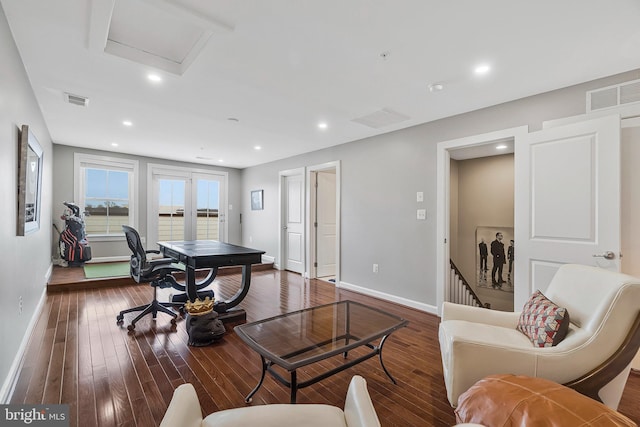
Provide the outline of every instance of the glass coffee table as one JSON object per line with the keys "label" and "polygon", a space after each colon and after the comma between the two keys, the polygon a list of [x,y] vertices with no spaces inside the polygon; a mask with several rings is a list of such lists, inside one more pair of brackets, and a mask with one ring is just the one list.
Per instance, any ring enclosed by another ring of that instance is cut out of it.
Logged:
{"label": "glass coffee table", "polygon": [[[237,326],[234,329],[240,338],[261,356],[262,366],[261,377],[257,385],[244,400],[248,403],[261,386],[267,372],[283,384],[290,388],[291,403],[295,403],[297,390],[311,385],[377,355],[379,356],[381,367],[395,385],[396,382],[384,365],[382,358],[382,349],[385,341],[392,332],[407,325],[408,321],[375,308],[347,300],[301,310]],[[296,369],[341,354],[347,359],[348,352],[362,346],[369,348],[365,354],[303,382],[297,382]],[[273,369],[274,364],[290,373],[290,381]]]}

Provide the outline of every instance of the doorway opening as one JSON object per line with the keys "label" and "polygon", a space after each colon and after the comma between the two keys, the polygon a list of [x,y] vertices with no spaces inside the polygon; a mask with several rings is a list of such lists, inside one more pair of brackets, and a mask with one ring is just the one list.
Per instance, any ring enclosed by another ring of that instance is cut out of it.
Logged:
{"label": "doorway opening", "polygon": [[309,208],[308,212],[309,222],[308,230],[309,278],[316,278],[339,285],[339,275],[340,229],[339,225],[340,211],[339,184],[339,162],[330,162],[330,163],[314,166],[308,168],[308,204]]}
{"label": "doorway opening", "polygon": [[[515,128],[438,143],[438,192],[437,233],[439,243],[437,251],[438,311],[442,306],[442,301],[452,301],[456,293],[451,290],[453,262],[459,262],[468,284],[476,293],[482,304],[489,303],[493,309],[512,310],[514,297],[505,287],[493,286],[490,277],[492,270],[490,244],[496,237],[497,232],[493,227],[508,229],[514,229],[513,184],[513,155],[517,136],[528,132],[527,126]],[[478,242],[483,237],[486,241],[488,252],[488,262],[485,281],[482,289],[482,272]],[[502,182],[498,190],[492,181],[496,175],[510,175],[510,182]],[[502,279],[507,283],[508,259],[504,269]],[[496,165],[507,166],[507,170],[492,170]],[[505,259],[508,251],[509,241],[504,244]],[[477,234],[492,231],[493,236]],[[490,206],[500,202],[496,209]],[[509,278],[515,280],[515,271]]]}
{"label": "doorway opening", "polygon": [[[514,237],[514,169],[513,140],[491,142],[484,146],[490,151],[485,156],[469,158],[464,154],[464,150],[452,150],[450,162],[451,203],[450,210],[450,262],[460,280],[470,287],[481,306],[502,311],[513,311],[515,242]],[[499,150],[495,147],[506,147]]]}
{"label": "doorway opening", "polygon": [[280,178],[279,190],[280,198],[280,234],[279,247],[280,261],[277,268],[297,272],[308,278],[322,278],[340,287],[340,160],[316,165],[279,172]]}

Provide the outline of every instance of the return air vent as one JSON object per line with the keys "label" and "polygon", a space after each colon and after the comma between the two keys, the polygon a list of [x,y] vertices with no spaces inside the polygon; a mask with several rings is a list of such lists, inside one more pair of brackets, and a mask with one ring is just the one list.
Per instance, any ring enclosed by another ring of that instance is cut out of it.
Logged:
{"label": "return air vent", "polygon": [[410,119],[410,117],[387,108],[383,108],[383,109],[359,118],[352,119],[352,121],[372,128],[377,129],[396,124]]}
{"label": "return air vent", "polygon": [[64,93],[65,102],[67,102],[71,104],[79,106],[86,107],[88,106],[89,100],[87,97],[83,97],[78,95],[74,95],[69,93]]}
{"label": "return air vent", "polygon": [[640,102],[640,79],[632,81],[587,92],[587,112],[589,112]]}

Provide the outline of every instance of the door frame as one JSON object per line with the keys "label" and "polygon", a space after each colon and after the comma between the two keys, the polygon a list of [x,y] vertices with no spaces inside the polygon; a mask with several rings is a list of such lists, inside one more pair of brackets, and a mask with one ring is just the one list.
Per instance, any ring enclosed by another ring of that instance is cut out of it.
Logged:
{"label": "door frame", "polygon": [[[519,138],[528,133],[528,125],[516,127],[440,142],[437,146],[437,159],[436,232],[436,274],[437,292],[437,307],[438,315],[442,314],[442,304],[449,299],[449,285],[450,231],[450,150],[491,144],[498,140],[514,139],[514,151],[517,150],[517,143]],[[516,269],[513,280],[516,284],[517,273]]]}
{"label": "door frame", "polygon": [[[285,194],[287,190],[285,183],[287,177],[299,175],[302,177],[303,190],[306,194],[306,178],[305,167],[279,171],[278,191],[279,221],[278,244],[278,255],[274,267],[279,270],[283,270],[285,267],[284,263],[285,257],[284,237],[286,222],[286,208],[284,205],[286,199]],[[305,248],[307,238],[306,233],[307,224],[306,209],[306,203],[303,203],[302,210],[303,208],[302,216],[303,226],[302,247]],[[305,270],[307,266],[307,261],[306,250],[303,250],[303,258],[302,263]],[[302,276],[307,278],[307,271],[304,271]],[[303,201],[307,195],[303,193]]]}
{"label": "door frame", "polygon": [[340,256],[341,240],[341,208],[340,204],[341,196],[341,161],[334,161],[307,167],[306,184],[306,203],[307,219],[305,227],[305,233],[308,237],[306,240],[307,244],[306,251],[306,270],[309,278],[317,278],[317,269],[313,266],[315,238],[315,233],[313,232],[312,225],[315,220],[315,211],[312,207],[312,203],[316,193],[316,189],[312,184],[311,174],[318,172],[331,170],[335,171],[336,179],[335,189],[336,219],[336,245],[335,252],[336,256],[335,265],[335,283],[339,288],[340,280],[340,264],[341,254]]}
{"label": "door frame", "polygon": [[[194,174],[214,175],[222,177],[221,190],[221,196],[219,202],[219,214],[224,216],[225,221],[219,225],[222,226],[221,241],[228,242],[228,226],[226,220],[227,216],[228,198],[228,187],[229,185],[228,172],[215,170],[189,168],[159,164],[149,163],[147,166],[147,212],[146,235],[149,239],[147,245],[156,243],[151,241],[151,227],[154,223],[153,210],[154,202],[157,197],[153,190],[153,181],[154,175],[163,174],[181,176],[191,181]],[[185,193],[185,203],[191,199],[192,193]]]}

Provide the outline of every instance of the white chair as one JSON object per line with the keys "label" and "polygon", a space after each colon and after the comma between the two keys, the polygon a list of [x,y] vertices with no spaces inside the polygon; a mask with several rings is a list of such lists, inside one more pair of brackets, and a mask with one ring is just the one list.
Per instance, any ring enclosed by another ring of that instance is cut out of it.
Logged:
{"label": "white chair", "polygon": [[344,410],[330,405],[320,404],[274,404],[250,406],[225,410],[212,413],[203,419],[202,412],[194,387],[190,384],[182,384],[174,392],[173,398],[159,427],[233,427],[254,426],[258,425],[262,427],[297,427],[301,426],[310,427],[329,427],[333,426],[350,427],[380,427],[380,423],[368,393],[365,379],[359,376],[354,376],[351,381],[347,393]]}
{"label": "white chair", "polygon": [[569,330],[564,340],[554,347],[534,347],[528,336],[515,329],[521,312],[502,312],[444,302],[439,337],[447,396],[453,408],[457,405],[458,397],[480,379],[493,374],[511,374],[545,378],[566,385],[611,407],[617,409],[631,366],[631,362],[640,347],[640,279],[598,268],[579,265],[562,265],[543,294],[558,305],[568,309],[570,320]]}

